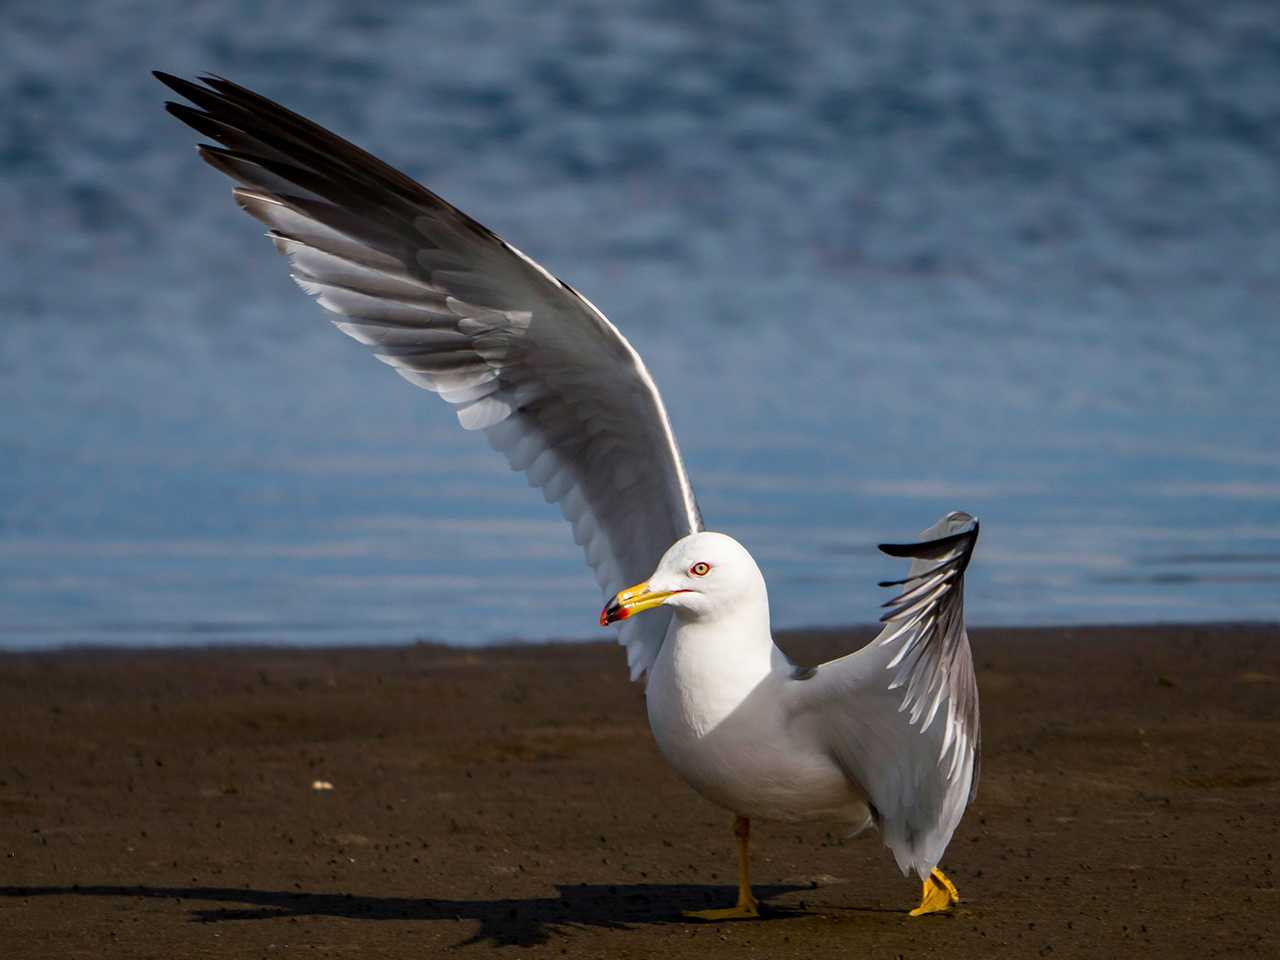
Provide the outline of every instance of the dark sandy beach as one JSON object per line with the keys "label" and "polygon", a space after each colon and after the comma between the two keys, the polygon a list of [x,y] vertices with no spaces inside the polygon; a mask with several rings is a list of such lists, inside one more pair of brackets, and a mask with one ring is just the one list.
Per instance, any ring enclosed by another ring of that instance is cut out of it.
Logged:
{"label": "dark sandy beach", "polygon": [[[919,885],[901,877],[877,838],[844,841],[820,826],[757,825],[752,876],[770,909],[759,922],[686,923],[679,911],[732,899],[730,816],[695,796],[660,759],[647,728],[640,686],[627,683],[621,651],[609,645],[508,648],[466,652],[428,647],[362,650],[234,649],[0,655],[0,957],[17,958],[564,955],[594,957],[1275,957],[1280,949],[1280,629],[1275,626],[974,630],[984,715],[984,781],[943,862],[965,900],[954,916],[910,920]],[[856,631],[784,637],[794,658],[814,663],[851,649],[870,635]]]}

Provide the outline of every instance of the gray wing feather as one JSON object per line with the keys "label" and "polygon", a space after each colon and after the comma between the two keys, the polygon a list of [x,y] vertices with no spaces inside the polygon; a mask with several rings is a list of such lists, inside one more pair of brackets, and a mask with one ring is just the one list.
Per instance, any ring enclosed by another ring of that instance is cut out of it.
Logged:
{"label": "gray wing feather", "polygon": [[[289,258],[294,278],[321,306],[341,317],[334,324],[413,384],[437,393],[453,407],[463,428],[477,430],[565,514],[605,596],[648,576],[671,543],[703,528],[700,515],[660,394],[637,353],[613,325],[586,299],[505,241],[413,180],[316,124],[237,84],[215,77],[202,77],[203,86],[157,72],[156,77],[200,108],[169,102],[168,111],[220,145],[200,145],[202,159],[241,184],[233,192],[241,208],[266,225],[278,251]],[[653,664],[670,618],[656,613],[621,625],[633,680]]]}
{"label": "gray wing feather", "polygon": [[873,807],[880,830],[903,872],[914,870],[924,878],[936,866],[977,787],[980,761],[980,731],[978,694],[963,612],[963,577],[978,537],[979,525],[969,514],[953,512],[922,533],[922,543],[880,546],[888,555],[912,558],[907,578],[880,584],[901,587],[901,592],[887,603],[882,634],[860,651],[820,666],[814,679],[796,685],[797,709],[823,739],[831,753]]}

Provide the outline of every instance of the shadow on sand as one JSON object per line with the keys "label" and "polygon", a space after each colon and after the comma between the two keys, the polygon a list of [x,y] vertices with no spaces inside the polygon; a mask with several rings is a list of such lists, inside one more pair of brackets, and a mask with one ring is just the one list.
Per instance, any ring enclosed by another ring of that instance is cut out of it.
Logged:
{"label": "shadow on sand", "polygon": [[[556,933],[578,927],[623,928],[636,924],[663,924],[693,922],[682,916],[682,911],[732,904],[737,888],[726,886],[642,884],[558,886],[558,897],[490,900],[418,899],[220,887],[171,887],[138,885],[0,886],[0,896],[19,898],[47,896],[88,897],[137,897],[235,904],[221,907],[195,906],[191,911],[191,921],[208,922],[285,919],[297,917],[331,917],[375,921],[395,920],[478,921],[481,927],[458,947],[481,943],[528,946],[545,943]],[[770,920],[806,916],[804,910],[768,905],[768,898],[810,887],[789,885],[755,886],[754,891],[762,902],[762,915]]]}

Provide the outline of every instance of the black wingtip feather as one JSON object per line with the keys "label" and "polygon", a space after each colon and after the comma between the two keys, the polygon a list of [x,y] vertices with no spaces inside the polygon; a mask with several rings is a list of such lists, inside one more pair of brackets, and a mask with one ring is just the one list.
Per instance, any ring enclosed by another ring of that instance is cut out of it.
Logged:
{"label": "black wingtip feather", "polygon": [[954,560],[948,560],[940,563],[933,567],[923,570],[918,573],[899,579],[889,580],[879,582],[877,586],[884,587],[900,586],[918,580],[922,580],[946,569]]}
{"label": "black wingtip feather", "polygon": [[879,550],[890,556],[901,558],[920,559],[937,559],[957,545],[967,540],[976,541],[979,530],[979,523],[975,518],[970,529],[933,540],[913,543],[883,543],[878,545]]}
{"label": "black wingtip feather", "polygon": [[[919,600],[911,595],[919,589],[927,578],[940,573],[946,573],[948,577],[959,577],[963,575],[972,557],[979,531],[979,524],[976,518],[969,518],[972,526],[957,533],[932,540],[909,544],[882,544],[878,547],[889,556],[921,560],[941,560],[936,565],[901,579],[881,581],[879,587],[905,587],[902,593],[880,606],[893,608],[880,618],[882,622],[898,616]],[[917,586],[905,586],[914,582]]]}
{"label": "black wingtip feather", "polygon": [[164,106],[166,112],[188,125],[199,129],[196,125],[204,122],[210,115],[187,104],[171,101],[165,101]]}
{"label": "black wingtip feather", "polygon": [[155,78],[175,92],[189,99],[192,92],[199,93],[207,91],[188,80],[159,70],[155,70],[151,72]]}

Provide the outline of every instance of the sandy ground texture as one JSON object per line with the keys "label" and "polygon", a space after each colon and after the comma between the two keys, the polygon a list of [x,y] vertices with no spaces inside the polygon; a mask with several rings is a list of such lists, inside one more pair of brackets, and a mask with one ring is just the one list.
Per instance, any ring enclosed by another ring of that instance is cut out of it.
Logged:
{"label": "sandy ground texture", "polygon": [[[620,650],[606,645],[508,648],[469,652],[441,649],[132,651],[0,656],[0,955],[5,958],[570,956],[613,957],[1228,957],[1280,956],[1280,627],[1197,626],[1189,628],[974,630],[985,727],[983,783],[943,862],[965,900],[951,916],[910,919],[920,887],[900,874],[876,837],[846,841],[821,826],[755,825],[753,878],[768,907],[764,919],[713,924],[683,920],[681,910],[730,903],[734,873],[729,815],[699,798],[664,764],[648,732],[640,686],[627,683]],[[862,643],[867,631],[790,636],[782,644],[802,663],[828,659]]]}

